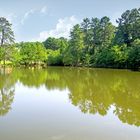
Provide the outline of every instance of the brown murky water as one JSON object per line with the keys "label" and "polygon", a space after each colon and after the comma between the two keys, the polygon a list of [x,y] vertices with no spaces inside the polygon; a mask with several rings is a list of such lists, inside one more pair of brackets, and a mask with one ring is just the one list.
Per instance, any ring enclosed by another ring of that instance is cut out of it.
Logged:
{"label": "brown murky water", "polygon": [[36,70],[23,69],[12,69],[0,70],[0,140],[140,140],[140,73],[124,70],[97,69],[77,68],[70,68],[50,67],[44,70],[34,69]]}

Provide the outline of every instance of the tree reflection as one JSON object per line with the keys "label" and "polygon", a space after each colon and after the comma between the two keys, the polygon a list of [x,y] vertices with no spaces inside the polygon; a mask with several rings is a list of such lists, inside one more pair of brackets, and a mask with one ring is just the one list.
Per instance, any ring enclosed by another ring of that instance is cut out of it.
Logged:
{"label": "tree reflection", "polygon": [[[140,126],[140,107],[139,109],[140,103],[140,86],[139,84],[140,74],[138,73],[128,71],[96,69],[96,70],[92,69],[88,69],[62,68],[57,69],[55,68],[51,68],[46,71],[48,71],[48,75],[50,75],[49,79],[46,79],[46,87],[50,89],[58,88],[63,89],[68,88],[70,92],[69,97],[70,100],[73,105],[78,106],[80,110],[84,113],[96,114],[97,113],[103,116],[107,114],[109,109],[112,105],[115,107],[114,112],[123,123],[127,123],[132,125]],[[53,78],[51,78],[52,75]]]}
{"label": "tree reflection", "polygon": [[25,86],[32,87],[40,88],[39,87],[45,83],[47,76],[48,72],[47,74],[47,71],[42,69],[43,70],[39,69],[17,69],[15,70],[17,74],[18,72],[19,74],[18,73],[19,77],[18,76],[19,81]]}
{"label": "tree reflection", "polygon": [[0,114],[1,116],[5,115],[10,111],[12,102],[13,102],[14,96],[14,89],[7,90],[5,89],[1,89],[0,92],[0,97],[1,95],[0,100]]}
{"label": "tree reflection", "polygon": [[15,90],[13,84],[14,86],[15,80],[13,82],[13,77],[11,77],[11,69],[7,68],[8,69],[0,69],[0,116],[4,116],[5,115],[10,111],[12,102],[13,102],[14,98],[14,92]]}
{"label": "tree reflection", "polygon": [[69,68],[49,67],[45,70],[41,69],[37,69],[33,70],[29,69],[13,69],[10,74],[0,74],[0,96],[1,94],[0,101],[0,115],[5,114],[9,111],[11,107],[10,107],[13,101],[14,95],[14,84],[18,81],[24,85],[22,86],[27,86],[30,88],[34,87],[38,88],[43,85],[49,90],[57,89],[61,90],[68,89],[70,93],[68,94],[70,100],[72,104],[80,109],[84,113],[95,114],[97,113],[103,116],[107,114],[111,106],[114,106],[114,114],[123,122],[131,125],[140,126],[140,84],[139,86],[140,73],[121,70],[90,69],[82,68]]}

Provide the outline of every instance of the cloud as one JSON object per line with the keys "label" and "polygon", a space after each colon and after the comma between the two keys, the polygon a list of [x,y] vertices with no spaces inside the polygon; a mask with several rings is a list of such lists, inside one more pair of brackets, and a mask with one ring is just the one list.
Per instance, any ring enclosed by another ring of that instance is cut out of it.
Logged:
{"label": "cloud", "polygon": [[75,16],[70,16],[72,17],[66,17],[62,19],[59,19],[57,24],[56,25],[55,29],[53,29],[49,31],[44,31],[40,32],[39,37],[37,40],[39,41],[43,41],[49,37],[53,37],[58,38],[62,37],[69,38],[71,28],[76,24],[80,22]]}
{"label": "cloud", "polygon": [[32,9],[26,12],[21,20],[21,24],[24,25],[25,21],[33,14],[37,13],[46,14],[47,12],[47,6],[45,6],[39,9]]}
{"label": "cloud", "polygon": [[31,15],[36,11],[32,9],[26,12],[21,20],[21,24],[23,25],[26,19],[28,19],[30,15]]}
{"label": "cloud", "polygon": [[45,14],[47,13],[47,6],[45,6],[41,8],[40,13]]}

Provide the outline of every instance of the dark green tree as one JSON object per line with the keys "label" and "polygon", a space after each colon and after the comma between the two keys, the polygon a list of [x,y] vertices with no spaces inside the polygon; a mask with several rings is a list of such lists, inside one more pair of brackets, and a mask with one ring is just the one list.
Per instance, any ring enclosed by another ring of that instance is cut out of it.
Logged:
{"label": "dark green tree", "polygon": [[139,69],[140,67],[140,39],[138,39],[134,41],[131,45],[132,46],[129,51],[129,55],[128,62],[129,68],[134,69]]}
{"label": "dark green tree", "polygon": [[100,19],[96,18],[92,18],[91,26],[92,30],[92,36],[93,36],[92,40],[93,44],[96,48],[99,47],[109,47],[111,44],[114,37],[115,29],[115,28],[108,17],[104,17]]}
{"label": "dark green tree", "polygon": [[43,42],[44,45],[46,49],[50,49],[55,50],[59,49],[58,39],[51,37],[47,38],[49,39],[45,39],[47,40]]}
{"label": "dark green tree", "polygon": [[134,9],[125,11],[121,16],[122,17],[117,20],[118,26],[117,33],[116,31],[115,43],[120,44],[124,44],[124,43],[128,45],[126,46],[130,46],[132,44],[130,43],[139,38],[140,38],[140,9],[136,9],[136,8]]}

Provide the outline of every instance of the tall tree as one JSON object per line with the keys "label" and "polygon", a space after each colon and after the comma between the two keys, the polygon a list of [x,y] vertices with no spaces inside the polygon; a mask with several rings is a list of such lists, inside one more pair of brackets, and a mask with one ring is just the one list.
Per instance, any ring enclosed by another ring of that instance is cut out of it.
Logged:
{"label": "tall tree", "polygon": [[[71,38],[69,44],[69,46],[64,57],[65,61],[64,64],[66,65],[70,65],[68,64],[76,66],[80,65],[82,57],[82,53],[84,46],[83,33],[79,24],[78,24],[74,26],[70,34]],[[69,57],[70,55],[70,59]]]}
{"label": "tall tree", "polygon": [[2,17],[0,17],[0,47],[2,47],[1,51],[3,52],[2,58],[3,56],[4,66],[5,64],[6,57],[9,57],[7,55],[10,53],[8,48],[11,43],[14,43],[14,34],[11,27],[13,25],[11,24],[10,24],[8,20],[6,18]]}
{"label": "tall tree", "polygon": [[13,25],[11,24],[10,24],[8,20],[6,18],[2,17],[0,19],[0,45],[1,47],[6,44],[9,44],[14,42],[14,34],[11,27]]}
{"label": "tall tree", "polygon": [[115,42],[116,43],[120,45],[120,44],[124,44],[124,43],[128,45],[126,46],[130,46],[133,41],[140,38],[140,8],[138,9],[135,8],[135,9],[125,11],[117,21],[118,24],[118,28],[116,33]]}
{"label": "tall tree", "polygon": [[90,27],[90,19],[88,18],[83,19],[83,22],[81,24],[81,28],[84,34],[84,42],[85,50],[88,52],[91,45],[91,34],[90,30],[91,32]]}
{"label": "tall tree", "polygon": [[96,18],[92,18],[91,21],[92,37],[92,43],[95,47],[96,46],[100,44],[100,19]]}
{"label": "tall tree", "polygon": [[110,45],[114,36],[115,28],[112,23],[111,23],[109,18],[105,16],[106,17],[104,17],[100,19],[96,18],[92,18],[91,27],[92,29],[93,41],[92,41],[95,47],[106,47]]}

